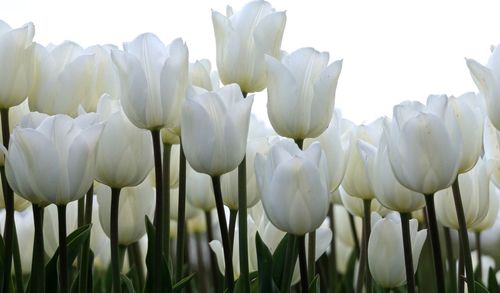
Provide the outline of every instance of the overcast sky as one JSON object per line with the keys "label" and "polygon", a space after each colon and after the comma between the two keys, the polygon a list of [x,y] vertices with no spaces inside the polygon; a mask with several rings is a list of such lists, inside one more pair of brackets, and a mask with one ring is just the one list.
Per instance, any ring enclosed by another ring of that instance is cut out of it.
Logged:
{"label": "overcast sky", "polygon": [[[392,106],[404,100],[425,100],[429,94],[459,95],[467,91],[476,91],[465,64],[464,57],[473,58],[482,63],[486,62],[490,53],[490,46],[500,44],[500,1],[379,1],[321,1],[317,0],[301,1],[276,0],[271,2],[276,10],[287,10],[287,20],[282,49],[290,52],[302,47],[313,47],[321,51],[329,51],[331,60],[343,59],[344,63],[337,90],[336,107],[341,109],[344,116],[358,123],[372,120],[382,115],[391,115]],[[65,40],[72,40],[85,47],[92,45],[109,43],[121,45],[123,41],[130,41],[142,32],[154,32],[166,43],[177,37],[183,37],[189,48],[191,61],[204,58],[210,59],[215,67],[215,44],[211,19],[211,9],[225,13],[226,4],[238,11],[247,1],[196,0],[160,1],[147,0],[137,1],[119,1],[93,0],[79,1],[57,0],[0,0],[0,18],[15,28],[31,20],[36,26],[35,41],[45,45],[51,42],[57,44]],[[254,106],[260,117],[265,117],[266,92],[258,95]]]}

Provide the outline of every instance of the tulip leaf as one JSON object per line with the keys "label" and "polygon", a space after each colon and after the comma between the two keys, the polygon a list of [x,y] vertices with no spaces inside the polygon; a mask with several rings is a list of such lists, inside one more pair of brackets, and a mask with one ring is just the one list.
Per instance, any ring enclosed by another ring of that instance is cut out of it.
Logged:
{"label": "tulip leaf", "polygon": [[477,293],[488,293],[491,291],[488,291],[488,290],[481,282],[475,281],[475,288]]}
{"label": "tulip leaf", "polygon": [[135,293],[135,291],[131,281],[126,275],[121,274],[120,277],[121,288],[122,292],[127,293]]}
{"label": "tulip leaf", "polygon": [[[88,224],[78,228],[66,237],[67,245],[67,256],[68,264],[73,263],[81,248],[85,241],[90,237],[90,233],[92,224]],[[58,284],[58,268],[59,248],[57,248],[54,254],[47,264],[45,269],[46,279],[46,292],[57,292]]]}
{"label": "tulip leaf", "polygon": [[[156,233],[155,228],[147,216],[145,217],[146,231],[148,238],[152,241],[148,241],[148,248],[146,258],[146,265],[148,273],[146,280],[146,284],[143,292],[153,292],[155,281],[154,276],[156,276],[154,269],[154,261],[157,256],[155,254],[156,251],[155,248],[156,247],[155,242]],[[166,288],[166,292],[172,292],[172,286],[170,274],[165,256],[162,256],[161,273],[162,278],[161,283],[161,288]]]}
{"label": "tulip leaf", "polygon": [[291,237],[287,233],[280,242],[275,251],[273,255],[272,263],[275,269],[273,270],[272,274],[274,282],[279,285],[282,283],[283,274],[283,270],[285,265],[285,257],[287,245]]}
{"label": "tulip leaf", "polygon": [[343,278],[342,279],[341,286],[337,286],[336,288],[336,292],[340,293],[341,292],[354,292],[354,286],[353,288],[355,271],[355,266],[357,258],[357,254],[355,250],[354,249],[351,253],[351,254],[347,263],[347,268]]}
{"label": "tulip leaf", "polygon": [[185,277],[175,284],[172,289],[173,289],[173,292],[179,292],[187,285],[188,285],[191,280],[192,280],[196,273],[193,273]]}
{"label": "tulip leaf", "polygon": [[488,274],[488,288],[489,292],[494,293],[500,293],[500,288],[497,282],[495,271],[490,266]]}
{"label": "tulip leaf", "polygon": [[316,275],[310,283],[309,286],[308,292],[311,293],[320,293],[320,282],[319,275]]}
{"label": "tulip leaf", "polygon": [[256,238],[256,247],[258,266],[258,270],[259,292],[273,292],[272,264],[273,258],[272,260],[272,255],[268,248],[264,243],[261,238],[257,231]]}

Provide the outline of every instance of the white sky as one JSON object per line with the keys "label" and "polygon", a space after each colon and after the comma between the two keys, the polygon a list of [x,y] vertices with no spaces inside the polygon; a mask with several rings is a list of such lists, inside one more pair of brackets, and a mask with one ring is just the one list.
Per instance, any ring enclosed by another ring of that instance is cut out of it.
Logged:
{"label": "white sky", "polygon": [[[343,68],[337,90],[336,107],[341,109],[345,117],[355,122],[370,121],[382,115],[390,115],[393,105],[408,99],[424,101],[429,94],[459,95],[464,92],[476,90],[465,64],[464,57],[474,58],[483,64],[488,60],[490,45],[500,44],[500,1],[408,1],[398,0],[358,1],[318,0],[300,1],[270,0],[276,10],[287,10],[287,22],[282,49],[290,52],[306,46],[329,52],[331,60],[344,59]],[[80,1],[60,0],[0,0],[0,18],[15,28],[31,20],[36,26],[35,41],[44,44],[73,40],[85,47],[95,44],[113,43],[120,46],[123,41],[130,41],[143,32],[154,32],[166,43],[177,37],[183,37],[189,48],[191,61],[203,58],[210,59],[215,67],[215,46],[210,8],[225,13],[226,4],[238,11],[247,1],[214,0],[210,1],[196,0],[161,1],[93,0]],[[256,99],[254,106],[260,117],[265,117],[266,94],[262,92]]]}

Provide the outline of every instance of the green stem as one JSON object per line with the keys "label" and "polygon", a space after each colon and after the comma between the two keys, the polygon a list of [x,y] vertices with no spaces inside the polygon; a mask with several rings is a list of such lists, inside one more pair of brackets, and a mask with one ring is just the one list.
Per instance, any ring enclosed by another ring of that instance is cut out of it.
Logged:
{"label": "green stem", "polygon": [[34,204],[32,206],[33,211],[34,227],[34,239],[32,260],[31,277],[31,292],[36,293],[45,291],[45,265],[44,261],[45,257],[44,247],[43,230],[43,220],[44,208]]}
{"label": "green stem", "polygon": [[242,291],[246,293],[250,292],[249,272],[248,255],[247,223],[247,193],[246,154],[243,159],[240,163],[238,167],[238,206],[239,220],[238,224],[239,230],[239,248],[240,270],[240,277],[239,282],[240,286],[243,290]]}
{"label": "green stem", "polygon": [[330,265],[330,292],[335,292],[335,287],[337,284],[337,275],[338,275],[337,271],[337,267],[336,250],[335,230],[334,213],[334,204],[331,204],[330,207],[328,215],[330,223],[330,228],[332,235],[332,240],[330,243],[330,259],[329,257]]}
{"label": "green stem", "polygon": [[444,227],[444,236],[445,241],[446,251],[448,270],[448,274],[450,282],[450,288],[449,292],[456,292],[457,290],[456,273],[456,266],[455,261],[453,255],[453,251],[451,239],[450,230],[448,227]]}
{"label": "green stem", "polygon": [[186,208],[186,160],[185,155],[183,149],[182,139],[181,138],[180,147],[179,172],[179,189],[178,196],[179,194],[178,207],[177,234],[176,257],[176,276],[175,280],[178,282],[182,279],[184,262],[185,252],[185,244],[186,234],[185,230],[186,222],[185,216]]}
{"label": "green stem", "polygon": [[300,280],[302,291],[303,292],[308,292],[308,276],[306,259],[305,244],[305,236],[304,235],[300,236],[294,236],[297,237],[298,244],[299,262],[301,281]]}
{"label": "green stem", "polygon": [[170,258],[170,240],[169,242],[170,234],[170,161],[172,145],[163,143],[163,162],[162,166],[163,170],[163,183],[165,187],[163,190],[163,211],[164,213],[162,218],[163,224],[164,229],[162,231],[163,235],[162,238],[165,239],[163,249],[163,253],[166,258]]}
{"label": "green stem", "polygon": [[462,245],[464,253],[464,260],[466,275],[468,286],[468,293],[474,293],[475,291],[474,273],[473,268],[471,255],[466,223],[465,218],[459,186],[458,175],[452,185],[452,189],[459,226],[459,233],[460,241]]}
{"label": "green stem", "polygon": [[203,252],[202,244],[201,233],[197,232],[196,234],[195,232],[196,251],[196,255],[198,271],[199,288],[208,288],[208,286],[206,278],[206,272],[204,264],[204,260],[205,260]]}
{"label": "green stem", "polygon": [[234,247],[234,236],[235,232],[236,220],[238,212],[238,210],[234,210],[230,209],[229,225],[228,229],[229,237],[229,242],[231,247]]}
{"label": "green stem", "polygon": [[230,246],[226,220],[225,215],[220,183],[220,176],[212,176],[212,180],[214,191],[216,205],[221,235],[224,253],[225,267],[225,278],[226,288],[229,293],[233,293],[234,281],[234,277],[232,261],[232,250]]}
{"label": "green stem", "polygon": [[[210,270],[212,273],[212,281],[215,292],[221,292],[221,287],[219,281],[218,267],[216,257],[214,252],[209,248],[208,251],[209,251],[210,261]],[[205,211],[205,219],[207,230],[207,242],[209,243],[213,240],[214,240],[212,228],[212,221],[210,211]]]}
{"label": "green stem", "polygon": [[461,242],[459,242],[459,255],[458,270],[459,268],[458,275],[458,291],[459,293],[463,293],[465,288],[465,284],[464,267],[464,257],[463,248]]}
{"label": "green stem", "polygon": [[355,223],[354,218],[354,217],[352,214],[348,213],[349,222],[351,231],[352,239],[353,237],[354,247],[355,251],[358,258],[360,257],[360,244],[359,240]]}
{"label": "green stem", "polygon": [[477,255],[477,274],[482,277],[482,256],[481,237],[481,232],[475,232],[476,245]]}
{"label": "green stem", "polygon": [[315,272],[315,263],[316,263],[315,259],[316,249],[315,251],[316,245],[316,231],[313,231],[309,233],[308,242],[308,279],[312,281],[316,273]]}
{"label": "green stem", "polygon": [[294,139],[294,141],[301,150],[303,149],[303,141],[305,140],[301,139]]}
{"label": "green stem", "polygon": [[79,227],[83,226],[84,220],[85,201],[85,197],[81,197],[83,198],[78,199],[77,204],[77,226]]}
{"label": "green stem", "polygon": [[370,216],[371,208],[371,200],[363,200],[364,213],[363,216],[363,231],[362,244],[360,258],[356,292],[361,292],[363,285],[363,281],[365,282],[366,292],[371,292],[371,276],[368,265],[368,242],[371,232],[371,214]]}
{"label": "green stem", "polygon": [[[78,286],[78,292],[83,293],[87,292],[88,278],[89,272],[91,273],[93,265],[89,264],[90,242],[90,236],[83,244],[80,252],[81,260],[80,273],[78,281],[79,281]],[[92,221],[93,197],[93,186],[92,184],[87,192],[85,198],[85,206],[83,218],[83,224],[90,224]]]}
{"label": "green stem", "polygon": [[153,292],[162,292],[162,285],[161,267],[163,256],[162,257],[163,239],[162,235],[163,227],[163,182],[162,171],[160,130],[151,130],[153,145],[156,191],[156,199],[154,221],[155,229],[156,233],[155,238],[155,249],[153,261],[153,272],[154,276],[152,278],[154,281]]}
{"label": "green stem", "polygon": [[438,232],[438,227],[436,217],[434,202],[434,194],[425,194],[426,206],[427,218],[430,237],[433,254],[433,258],[438,292],[445,292],[444,279],[444,275],[440,245],[439,237]]}
{"label": "green stem", "polygon": [[58,217],[58,226],[59,232],[58,230],[59,238],[59,287],[61,293],[65,293],[69,292],[68,289],[68,269],[67,254],[66,231],[66,205],[57,205]]}
{"label": "green stem", "polygon": [[18,240],[16,228],[14,224],[13,231],[13,258],[15,275],[16,291],[16,292],[23,293],[24,289],[22,277],[22,269],[20,256]]}
{"label": "green stem", "polygon": [[114,293],[121,293],[120,274],[120,262],[118,242],[118,222],[119,204],[120,188],[111,188],[111,201],[110,224],[110,238],[111,256],[112,278],[112,287]]}
{"label": "green stem", "polygon": [[410,221],[410,214],[406,213],[400,213],[402,233],[403,244],[405,261],[405,268],[407,284],[407,293],[415,293],[415,280],[413,266],[413,262],[411,242],[410,227],[409,225]]}
{"label": "green stem", "polygon": [[286,293],[290,291],[290,286],[297,257],[297,247],[298,241],[296,236],[290,234],[287,234],[288,239],[285,254],[285,262],[283,268],[284,268],[281,283],[281,288],[280,292]]}

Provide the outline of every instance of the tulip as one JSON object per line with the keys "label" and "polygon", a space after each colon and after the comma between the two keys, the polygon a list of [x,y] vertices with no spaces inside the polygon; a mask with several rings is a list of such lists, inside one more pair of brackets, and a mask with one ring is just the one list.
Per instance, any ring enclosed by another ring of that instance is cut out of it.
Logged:
{"label": "tulip", "polygon": [[[179,221],[178,217],[179,195],[179,189],[177,188],[172,188],[170,191],[170,219],[172,220]],[[189,202],[186,202],[185,211],[185,220],[189,220],[199,215],[200,211],[200,210],[191,205]]]}
{"label": "tulip", "polygon": [[[20,253],[20,262],[23,275],[31,272],[32,257],[34,237],[34,229],[32,217],[32,211],[30,207],[20,212],[15,212],[15,221],[16,229],[18,240],[19,248],[22,253]],[[5,220],[5,213],[2,209],[0,212],[0,232],[2,232]]]}
{"label": "tulip", "polygon": [[211,65],[210,61],[206,59],[202,59],[189,64],[189,84],[211,91],[219,87],[219,82],[217,73],[215,71],[211,72]]}
{"label": "tulip", "polygon": [[[105,95],[101,98],[97,113],[101,114],[101,118],[106,120],[101,136],[97,144],[96,153],[96,180],[113,188],[122,188],[128,186],[135,186],[141,183],[146,177],[153,166],[152,142],[147,131],[135,127],[127,118],[122,111],[121,107],[117,101],[114,107],[110,96]],[[110,108],[114,108],[107,117],[102,113],[103,109]]]}
{"label": "tulip", "polygon": [[[488,212],[489,200],[489,177],[487,173],[486,167],[483,161],[479,160],[475,167],[470,171],[459,176],[459,184],[461,192],[461,199],[463,203],[466,225],[468,229],[480,223],[486,216]],[[442,225],[455,229],[459,229],[459,225],[456,211],[454,205],[453,193],[450,187],[436,193],[436,205],[437,217]]]}
{"label": "tulip", "polygon": [[466,59],[466,63],[471,74],[472,78],[485,100],[487,108],[488,116],[492,124],[498,129],[500,129],[500,111],[497,106],[500,98],[500,64],[499,60],[500,52],[500,46],[496,46],[493,50],[488,62],[486,66],[482,65],[476,61],[471,59]]}
{"label": "tulip", "polygon": [[286,16],[285,12],[276,12],[267,1],[251,1],[243,7],[241,11],[233,12],[231,7],[228,6],[227,17],[218,12],[212,10],[212,19],[216,42],[216,55],[218,71],[223,84],[236,83],[240,85],[242,91],[246,93],[257,92],[263,90],[266,86],[266,74],[264,57],[266,54],[278,58],[281,52],[280,49],[286,21]]}
{"label": "tulip", "polygon": [[490,180],[489,185],[489,203],[487,209],[485,218],[481,221],[477,223],[470,228],[477,233],[479,233],[490,228],[494,225],[498,212],[500,208],[500,191]]}
{"label": "tulip", "polygon": [[350,132],[342,132],[341,125],[343,120],[340,111],[335,111],[331,122],[327,129],[318,137],[315,139],[309,139],[304,142],[306,147],[315,140],[320,142],[328,162],[329,186],[329,190],[331,193],[337,190],[344,177],[349,157],[349,146]]}
{"label": "tulip", "polygon": [[[75,117],[78,113],[78,107],[84,100],[88,99],[96,81],[95,70],[95,54],[85,53],[83,48],[77,44],[72,42],[67,41],[57,46],[46,48],[37,44],[34,49],[35,61],[34,84],[31,92],[29,96],[29,105],[31,110],[46,113],[50,115],[61,114],[66,114]],[[94,94],[100,96],[102,93]]]}
{"label": "tulip", "polygon": [[34,36],[35,30],[33,23],[28,23],[21,27],[13,30],[8,24],[0,20],[0,60],[2,60],[2,73],[0,73],[0,109],[8,109],[19,104],[27,98],[31,89],[33,76],[32,72],[33,44],[32,40]]}
{"label": "tulip", "polygon": [[36,128],[24,128],[20,126],[16,127],[11,137],[5,163],[7,179],[15,192],[35,204],[42,206],[52,203],[60,206],[83,197],[93,182],[95,166],[95,156],[94,151],[103,126],[99,124],[91,124],[96,122],[95,115],[87,114],[74,119],[64,115],[49,116]]}
{"label": "tulip", "polygon": [[[155,192],[147,180],[135,187],[126,187],[120,190],[120,200],[118,210],[118,220],[119,224],[118,229],[118,243],[122,245],[129,245],[139,240],[146,232],[144,222],[145,216],[152,218],[154,210],[154,196]],[[111,205],[111,189],[103,185],[97,185],[95,188],[99,205],[99,219],[103,230],[110,238],[110,217],[109,217]]]}
{"label": "tulip", "polygon": [[207,212],[212,210],[215,206],[215,202],[213,188],[210,176],[206,175],[208,174],[199,173],[194,170],[189,166],[187,171],[186,186],[186,193],[188,202],[195,207],[203,210]]}
{"label": "tulip", "polygon": [[[356,216],[362,218],[364,217],[364,203],[362,199],[352,196],[345,191],[342,186],[339,189],[340,193],[341,203],[345,208],[351,215]],[[370,208],[370,212],[376,212],[384,216],[390,212],[390,211],[382,205],[380,203],[377,199],[373,199],[375,200],[371,200]]]}
{"label": "tulip", "polygon": [[487,118],[484,123],[483,147],[484,149],[484,158],[486,162],[488,167],[488,171],[491,172],[491,177],[492,181],[497,185],[495,186],[500,186],[500,133]]}
{"label": "tulip", "polygon": [[238,85],[232,84],[212,92],[208,92],[195,96],[187,97],[182,108],[182,136],[185,155],[187,160],[195,171],[213,176],[219,176],[236,168],[242,160],[245,154],[251,108],[253,101],[253,96],[243,98]]}
{"label": "tulip", "polygon": [[139,36],[131,42],[124,44],[125,52],[113,51],[111,57],[117,67],[120,76],[122,97],[121,101],[125,113],[132,123],[140,128],[151,130],[158,130],[165,127],[178,134],[180,126],[180,108],[187,91],[188,79],[188,49],[181,39],[174,40],[170,45],[166,46],[153,34],[147,33]]}
{"label": "tulip", "polygon": [[[392,213],[383,218],[374,213],[372,223],[373,223],[372,230],[368,245],[368,260],[371,273],[376,282],[381,286],[385,288],[393,288],[401,286],[406,283],[406,271],[404,262],[403,239],[401,233],[401,223],[396,213]],[[415,273],[417,268],[420,254],[428,232],[424,229],[417,232],[418,224],[413,218],[410,222],[410,229],[413,260],[413,273]]]}
{"label": "tulip", "polygon": [[311,48],[303,48],[281,58],[281,61],[271,56],[266,57],[268,75],[267,79],[268,87],[268,115],[271,123],[276,132],[282,136],[296,139],[315,138],[325,131],[331,120],[334,108],[336,86],[342,67],[342,60],[336,61],[328,66],[329,54],[325,52],[319,52]]}
{"label": "tulip", "polygon": [[326,160],[319,143],[314,143],[305,151],[301,151],[292,141],[283,140],[273,144],[266,157],[258,153],[255,160],[255,166],[258,186],[261,193],[263,206],[267,216],[274,225],[283,231],[296,235],[303,235],[318,228],[324,220],[328,211],[328,191],[327,180],[328,172],[326,164]]}

